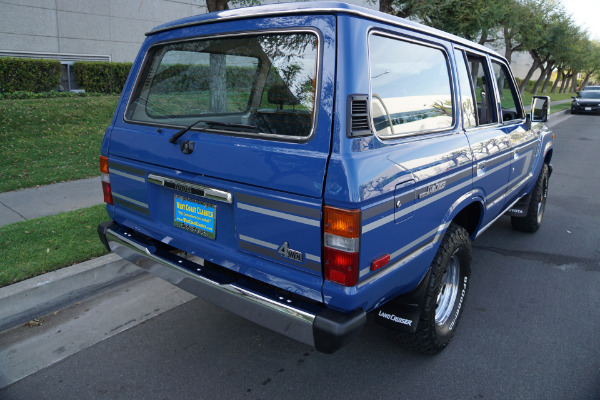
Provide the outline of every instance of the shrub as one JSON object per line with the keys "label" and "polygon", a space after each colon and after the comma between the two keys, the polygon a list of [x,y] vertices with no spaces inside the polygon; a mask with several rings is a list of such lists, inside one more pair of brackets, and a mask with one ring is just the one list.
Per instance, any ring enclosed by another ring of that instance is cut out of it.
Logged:
{"label": "shrub", "polygon": [[122,90],[132,65],[132,63],[98,62],[75,62],[73,66],[74,71],[78,84],[84,89],[89,92],[106,93],[110,94],[115,93],[120,93]]}
{"label": "shrub", "polygon": [[0,93],[0,100],[9,100],[30,99],[53,98],[80,97],[100,96],[103,95],[98,93],[82,92],[60,92],[56,91],[33,93],[35,92],[21,91],[17,91],[10,93]]}
{"label": "shrub", "polygon": [[40,92],[46,92],[57,88],[60,84],[61,70],[60,61],[54,60],[28,59],[22,58],[2,57],[0,60],[0,93],[11,93],[17,91]]}

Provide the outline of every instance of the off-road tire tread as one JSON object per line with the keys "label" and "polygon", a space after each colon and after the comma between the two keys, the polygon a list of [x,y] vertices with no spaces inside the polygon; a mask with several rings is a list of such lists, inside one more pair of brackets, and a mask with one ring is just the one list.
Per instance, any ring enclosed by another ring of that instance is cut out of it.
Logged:
{"label": "off-road tire tread", "polygon": [[547,164],[544,164],[536,182],[528,208],[527,213],[525,217],[521,217],[511,216],[511,224],[513,228],[518,231],[532,233],[536,232],[542,224],[537,222],[537,207],[544,190],[544,179],[548,177],[549,169]]}
{"label": "off-road tire tread", "polygon": [[[439,286],[445,269],[445,265],[459,246],[465,246],[468,251],[468,265],[462,266],[461,267],[467,268],[467,273],[470,277],[471,247],[471,241],[468,233],[462,226],[452,223],[449,227],[430,267],[432,269],[429,281],[423,309],[420,316],[417,331],[413,333],[398,332],[395,339],[403,346],[427,355],[432,355],[441,352],[449,343],[453,335],[445,341],[440,341],[435,332],[435,312],[437,296],[437,292],[436,287]],[[464,307],[464,298],[461,311],[456,320],[455,326],[457,326]]]}

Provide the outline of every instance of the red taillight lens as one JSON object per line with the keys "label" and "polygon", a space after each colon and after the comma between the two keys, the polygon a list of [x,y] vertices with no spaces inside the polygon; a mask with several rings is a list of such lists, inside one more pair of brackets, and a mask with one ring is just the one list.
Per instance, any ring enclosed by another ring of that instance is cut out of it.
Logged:
{"label": "red taillight lens", "polygon": [[111,188],[110,183],[108,182],[102,181],[102,187],[103,191],[104,201],[105,202],[112,205],[113,203]]}
{"label": "red taillight lens", "polygon": [[346,286],[353,286],[357,284],[359,275],[360,243],[360,225],[361,217],[360,210],[345,210],[326,206],[324,209],[324,234],[323,238],[324,260],[324,271],[325,279]]}
{"label": "red taillight lens", "polygon": [[104,202],[113,205],[113,201],[110,182],[109,173],[108,158],[104,156],[100,156],[99,160],[100,162],[100,166],[102,185],[103,192],[104,198]]}
{"label": "red taillight lens", "polygon": [[325,279],[346,286],[353,286],[357,284],[359,273],[359,252],[350,253],[330,248],[324,248]]}

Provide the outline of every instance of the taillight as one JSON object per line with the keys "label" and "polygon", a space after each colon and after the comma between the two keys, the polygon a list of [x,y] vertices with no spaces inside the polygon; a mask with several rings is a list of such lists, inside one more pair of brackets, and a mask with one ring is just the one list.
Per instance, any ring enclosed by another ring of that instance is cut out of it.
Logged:
{"label": "taillight", "polygon": [[100,170],[101,174],[102,186],[104,198],[104,202],[113,205],[113,201],[110,182],[109,173],[108,158],[104,156],[100,156]]}
{"label": "taillight", "polygon": [[357,284],[359,273],[359,268],[360,244],[359,240],[360,234],[360,223],[361,217],[360,210],[347,210],[324,206],[324,235],[323,239],[324,255],[324,269],[325,279],[346,286],[353,286]]}

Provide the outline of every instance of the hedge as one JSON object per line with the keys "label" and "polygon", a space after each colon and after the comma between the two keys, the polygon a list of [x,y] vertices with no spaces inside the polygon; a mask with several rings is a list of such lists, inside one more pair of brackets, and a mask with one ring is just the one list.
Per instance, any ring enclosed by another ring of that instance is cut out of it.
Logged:
{"label": "hedge", "polygon": [[35,92],[21,91],[18,91],[10,93],[0,93],[0,100],[11,100],[34,99],[56,98],[77,97],[92,97],[103,96],[99,93],[77,92],[61,92],[57,91],[41,92],[33,93]]}
{"label": "hedge", "polygon": [[61,65],[59,61],[55,60],[30,59],[6,57],[0,57],[0,93],[11,93],[17,91],[40,92],[47,92],[57,88],[60,84],[61,72]]}
{"label": "hedge", "polygon": [[99,62],[74,62],[73,69],[79,86],[89,92],[104,93],[113,94],[121,92],[133,63]]}

